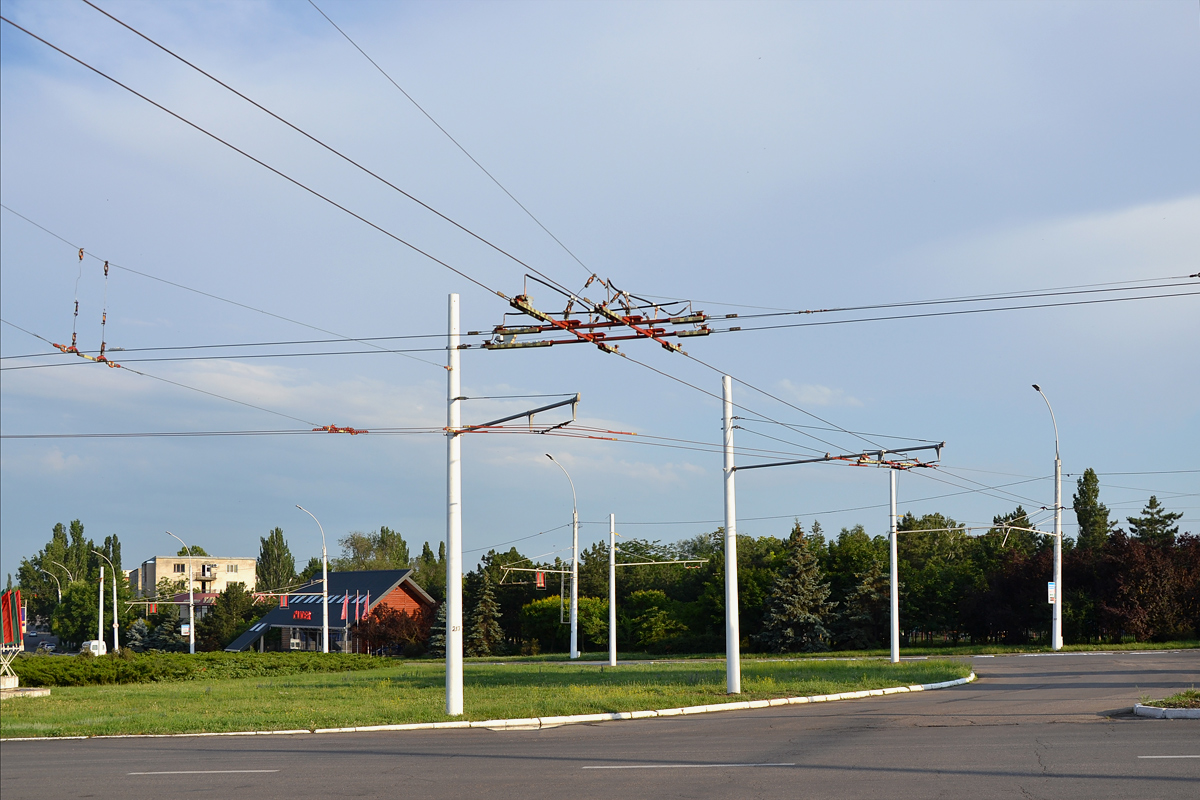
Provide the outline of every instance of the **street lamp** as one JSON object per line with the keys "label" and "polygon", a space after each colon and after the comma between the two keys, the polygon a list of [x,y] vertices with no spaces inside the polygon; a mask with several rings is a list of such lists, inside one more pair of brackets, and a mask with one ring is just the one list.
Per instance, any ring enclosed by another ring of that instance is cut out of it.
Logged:
{"label": "street lamp", "polygon": [[58,601],[60,605],[62,601],[62,597],[61,584],[57,577],[48,571],[47,570],[41,569],[42,572],[48,575],[55,580],[57,586],[58,592]]}
{"label": "street lamp", "polygon": [[73,582],[75,580],[70,570],[64,565],[59,562],[51,560],[50,564],[51,563],[61,567],[67,574],[70,581]]}
{"label": "street lamp", "polygon": [[323,616],[322,637],[322,649],[323,653],[329,653],[328,603],[328,566],[326,544],[322,526],[315,516],[297,503],[296,507],[313,518],[318,525],[322,539],[322,582],[323,586],[322,597]]}
{"label": "street lamp", "polygon": [[1053,579],[1055,591],[1052,616],[1052,649],[1056,651],[1063,647],[1062,627],[1063,593],[1062,576],[1062,531],[1061,464],[1057,426],[1052,407],[1038,384],[1031,385],[1042,397],[1051,413],[1055,436],[1055,515]]}
{"label": "street lamp", "polygon": [[165,531],[168,535],[180,541],[188,555],[188,582],[189,604],[189,654],[195,654],[195,628],[194,605],[193,580],[194,574],[191,548],[186,545],[182,539],[169,531]]}
{"label": "street lamp", "polygon": [[566,469],[547,452],[545,455],[563,471],[571,486],[573,502],[572,539],[572,550],[570,614],[570,659],[580,658],[578,646],[578,519],[576,495],[572,479]]}
{"label": "street lamp", "polygon": [[93,549],[92,551],[106,560],[112,569],[113,575],[113,619],[112,623],[113,645],[113,653],[119,652],[118,636],[119,630],[118,618],[117,589],[117,571],[111,560],[100,551]]}

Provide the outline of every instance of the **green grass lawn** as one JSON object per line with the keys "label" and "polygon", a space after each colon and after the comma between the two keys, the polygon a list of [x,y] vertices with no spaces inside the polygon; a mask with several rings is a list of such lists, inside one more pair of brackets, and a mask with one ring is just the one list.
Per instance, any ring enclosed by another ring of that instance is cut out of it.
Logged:
{"label": "green grass lawn", "polygon": [[[444,713],[444,665],[436,662],[407,661],[369,671],[99,686],[55,687],[50,697],[5,699],[0,722],[1,737],[166,733],[306,729],[451,720]],[[468,663],[465,667],[465,719],[478,720],[669,708],[734,701],[820,694],[951,680],[969,675],[971,667],[960,662],[935,660],[895,665],[879,661],[744,662],[741,696],[726,696],[724,664],[711,662],[623,665],[613,668],[547,662],[519,664]]]}

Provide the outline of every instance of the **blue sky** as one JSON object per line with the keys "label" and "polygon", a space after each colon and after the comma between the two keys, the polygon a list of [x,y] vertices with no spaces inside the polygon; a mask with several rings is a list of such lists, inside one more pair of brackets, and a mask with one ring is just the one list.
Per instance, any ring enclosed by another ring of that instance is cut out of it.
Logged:
{"label": "blue sky", "polygon": [[[711,314],[826,308],[1190,275],[1200,269],[1200,28],[1194,3],[324,3],[321,7],[587,266],[573,261],[307,3],[101,3],[102,7],[556,280],[578,288],[591,271],[643,296],[690,299]],[[753,392],[749,383],[848,430],[947,441],[942,470],[900,475],[900,509],[987,524],[995,514],[1052,504],[1053,431],[1035,381],[1055,404],[1066,473],[1102,472],[1102,498],[1123,520],[1155,493],[1196,532],[1200,483],[1192,455],[1200,438],[1200,299],[1185,298],[740,333],[691,340],[688,351],[718,371],[637,341],[621,349],[659,370],[718,394],[721,370],[735,376],[735,400],[779,422],[820,425],[797,410]],[[111,263],[349,337],[441,334],[448,292],[461,293],[464,330],[489,329],[504,319],[506,304],[5,25],[0,32],[0,195],[7,207]],[[47,539],[54,522],[82,519],[90,536],[120,535],[127,567],[170,549],[167,528],[218,555],[252,556],[269,528],[282,525],[300,561],[320,551],[317,533],[296,502],[315,512],[331,538],[388,524],[415,544],[444,538],[444,437],[378,435],[4,440],[0,448],[0,571],[10,572]],[[143,363],[143,372],[274,411],[269,413],[119,370],[88,364],[0,372],[3,434],[298,429],[300,420],[365,428],[444,425],[445,373],[439,353]],[[573,474],[586,542],[601,538],[613,512],[623,533],[671,541],[714,529],[722,515],[720,455],[700,450],[534,436],[474,436],[464,444],[464,545],[469,564],[486,548],[569,522],[569,487],[542,453],[551,451]],[[353,169],[80,3],[3,2],[3,15],[490,286],[512,295],[523,289],[523,269]],[[0,310],[4,319],[60,343],[69,339],[77,290],[80,345],[95,349],[107,290],[107,344],[129,348],[325,338],[323,333],[118,269],[104,282],[99,264],[8,211],[0,211]],[[583,347],[463,354],[463,388],[470,397],[582,391],[581,424],[690,441],[719,442],[720,406],[713,398],[629,362]],[[886,531],[887,474],[838,464],[741,473],[737,484],[742,533],[785,535],[794,519]],[[796,430],[747,423],[738,445],[775,447],[763,434],[826,450]],[[542,400],[472,400],[463,418],[478,423]],[[46,352],[48,346],[6,325],[0,343],[4,357]],[[517,543],[530,556],[561,550],[569,539],[562,529]],[[849,451],[865,445],[856,435],[808,430]],[[5,367],[70,361],[61,356],[3,361]],[[562,310],[550,292],[531,288],[535,301]]]}

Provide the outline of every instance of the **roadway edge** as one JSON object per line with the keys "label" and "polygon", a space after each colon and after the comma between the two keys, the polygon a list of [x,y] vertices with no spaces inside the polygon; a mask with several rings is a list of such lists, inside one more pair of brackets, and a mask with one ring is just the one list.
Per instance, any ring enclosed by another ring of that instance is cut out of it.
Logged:
{"label": "roadway edge", "polygon": [[334,728],[170,734],[133,734],[51,737],[17,737],[0,739],[0,743],[27,741],[56,741],[141,738],[185,738],[349,733],[480,728],[495,730],[532,730],[557,727],[561,725],[667,717],[827,702],[936,690],[966,684],[977,680],[973,670],[968,676],[950,681],[819,695],[724,703],[667,709],[510,719],[376,725]]}

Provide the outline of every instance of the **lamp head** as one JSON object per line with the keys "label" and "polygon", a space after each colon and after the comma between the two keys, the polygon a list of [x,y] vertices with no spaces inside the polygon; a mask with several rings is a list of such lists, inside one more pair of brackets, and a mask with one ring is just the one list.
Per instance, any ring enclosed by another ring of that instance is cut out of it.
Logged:
{"label": "lamp head", "polygon": [[546,457],[548,458],[552,461],[554,461],[554,459],[552,455],[548,453],[545,453]]}
{"label": "lamp head", "polygon": [[1032,384],[1032,388],[1033,388],[1037,391],[1041,392],[1040,386],[1037,384]]}

